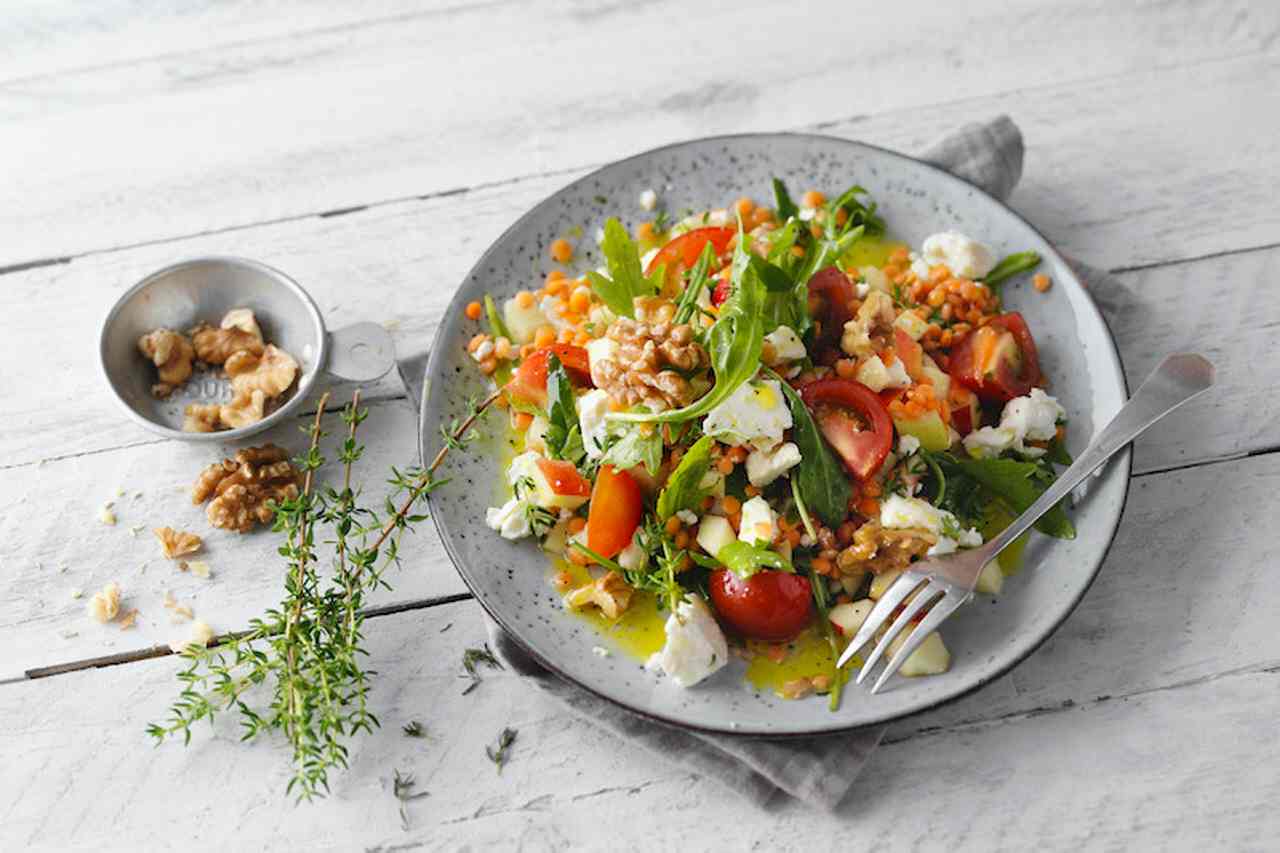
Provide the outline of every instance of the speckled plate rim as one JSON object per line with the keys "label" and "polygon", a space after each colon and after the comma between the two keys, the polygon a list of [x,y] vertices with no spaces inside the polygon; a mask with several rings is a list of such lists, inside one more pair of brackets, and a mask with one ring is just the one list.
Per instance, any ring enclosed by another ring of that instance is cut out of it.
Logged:
{"label": "speckled plate rim", "polygon": [[[932,701],[922,701],[916,708],[873,714],[853,724],[839,723],[829,726],[813,726],[786,732],[757,733],[740,731],[728,724],[722,727],[694,724],[621,700],[571,675],[524,640],[518,628],[487,602],[434,511],[429,513],[446,552],[464,582],[487,615],[532,658],[553,674],[607,701],[648,720],[679,729],[707,734],[773,740],[836,735],[909,717],[949,704],[972,694],[1013,670],[1042,646],[1072,614],[1092,586],[1112,547],[1131,492],[1132,454],[1131,446],[1116,457],[1106,471],[1123,477],[1120,499],[1106,533],[1105,544],[1080,587],[1059,617],[1007,663],[982,673],[970,684]],[[1066,285],[1085,295],[1083,305],[1101,325],[1111,353],[1117,380],[1127,400],[1130,393],[1118,347],[1109,324],[1074,269],[1040,230],[993,195],[938,166],[901,153],[864,142],[822,134],[786,131],[719,135],[685,140],[649,149],[603,165],[552,192],[518,218],[496,238],[462,278],[463,283],[480,273],[500,246],[564,194],[588,183],[608,170],[690,145],[776,138],[803,139],[865,151],[907,163],[986,198],[1008,216],[1038,236],[1046,245],[1049,257],[1071,273]],[[427,442],[438,433],[428,408],[431,378],[440,367],[441,342],[436,340],[424,369],[423,396],[419,408],[419,452],[421,461],[430,457]],[[468,297],[460,284],[446,311],[451,313],[462,312]],[[847,690],[863,689],[851,684]]]}

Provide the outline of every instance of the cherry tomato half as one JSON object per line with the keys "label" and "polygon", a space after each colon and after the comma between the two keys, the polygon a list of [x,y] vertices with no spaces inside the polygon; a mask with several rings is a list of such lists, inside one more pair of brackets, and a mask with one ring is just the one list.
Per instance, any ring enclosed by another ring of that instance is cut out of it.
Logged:
{"label": "cherry tomato half", "polygon": [[546,406],[546,388],[550,355],[556,355],[571,377],[582,384],[591,385],[588,354],[584,348],[567,344],[555,344],[536,350],[523,360],[510,381],[502,388],[509,402],[519,405],[531,406],[540,409]]}
{"label": "cherry tomato half", "polygon": [[587,546],[604,557],[612,558],[630,543],[643,515],[643,496],[640,486],[626,471],[617,469],[612,466],[602,466],[599,471],[592,493],[587,526]]}
{"label": "cherry tomato half", "polygon": [[809,297],[817,297],[818,303],[814,312],[817,323],[815,338],[815,349],[819,363],[830,364],[840,355],[839,346],[845,323],[854,318],[849,306],[855,294],[853,282],[837,267],[831,266],[814,273],[808,284]]}
{"label": "cherry tomato half", "polygon": [[916,382],[926,381],[923,371],[923,362],[924,354],[922,346],[901,328],[894,326],[894,351],[898,358],[903,361],[905,370],[910,378]]}
{"label": "cherry tomato half", "polygon": [[692,230],[672,239],[663,246],[646,267],[645,274],[650,276],[658,267],[666,265],[668,277],[678,274],[681,270],[693,268],[707,243],[711,244],[717,255],[724,254],[730,241],[736,234],[736,229],[725,227],[705,227]]}
{"label": "cherry tomato half", "polygon": [[824,436],[840,456],[849,472],[862,481],[876,474],[891,448],[893,439],[893,423],[880,397],[866,386],[855,381],[837,378],[826,378],[804,385],[800,391],[803,400],[814,416]]}
{"label": "cherry tomato half", "polygon": [[710,593],[716,612],[724,623],[745,637],[770,642],[780,642],[794,638],[813,620],[812,590],[808,579],[792,573],[768,570],[760,572],[743,581],[730,570],[721,569],[713,572],[710,578]]}
{"label": "cherry tomato half", "polygon": [[560,496],[577,497],[586,497],[590,495],[592,490],[591,483],[579,473],[573,463],[565,460],[553,460],[539,457],[536,463],[540,472],[545,479],[553,494]]}
{"label": "cherry tomato half", "polygon": [[1037,349],[1033,338],[1020,314],[1013,312],[996,317],[964,337],[951,351],[948,370],[956,381],[972,390],[986,401],[1004,402],[1026,394],[1041,381]]}

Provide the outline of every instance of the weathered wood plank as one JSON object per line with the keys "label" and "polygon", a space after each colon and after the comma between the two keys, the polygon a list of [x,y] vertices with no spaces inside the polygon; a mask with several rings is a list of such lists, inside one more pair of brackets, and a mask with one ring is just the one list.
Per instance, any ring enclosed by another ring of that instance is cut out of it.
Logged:
{"label": "weathered wood plank", "polygon": [[[477,606],[467,602],[382,619],[370,633],[371,661],[380,671],[371,699],[385,727],[356,743],[349,771],[334,779],[333,795],[322,803],[292,807],[283,796],[287,755],[278,741],[243,746],[231,719],[197,731],[190,749],[173,744],[152,751],[142,730],[162,714],[175,689],[174,660],[152,661],[0,688],[0,745],[6,757],[0,838],[7,849],[129,846],[146,850],[234,837],[238,846],[271,849],[419,846],[429,850],[478,847],[650,849],[656,831],[666,842],[702,849],[714,824],[717,848],[804,849],[839,837],[858,847],[1076,850],[1083,846],[1264,849],[1270,840],[1279,748],[1271,735],[1276,675],[1268,671],[1229,675],[1175,690],[1158,690],[1055,712],[1027,714],[916,737],[897,732],[873,757],[853,794],[836,815],[819,814],[790,802],[767,810],[746,809],[735,795],[581,723],[507,672],[488,674],[480,688],[462,697],[459,654],[483,638]],[[415,774],[416,790],[429,796],[407,804],[408,829],[402,828],[390,782],[394,770]],[[508,724],[520,732],[509,763],[499,776],[482,750]],[[406,739],[399,727],[413,719],[426,724],[426,740]]]}
{"label": "weathered wood plank", "polygon": [[[1206,195],[1248,202],[1248,216],[1232,216],[1232,247],[1276,242],[1275,217],[1264,187],[1276,168],[1267,146],[1240,146],[1223,159],[1220,128],[1232,126],[1235,139],[1269,139],[1275,130],[1274,59],[1263,55],[1203,64],[1264,49],[1274,38],[1277,23],[1240,0],[1212,8],[1186,0],[1160,7],[986,2],[957,7],[912,0],[887,17],[866,4],[840,3],[790,23],[787,38],[777,38],[774,5],[757,1],[734,5],[734,19],[761,25],[736,27],[732,38],[723,38],[724,10],[700,5],[680,11],[680,30],[695,39],[670,39],[671,14],[652,7],[595,7],[549,3],[461,9],[450,15],[393,16],[350,26],[321,27],[286,33],[264,26],[262,38],[189,47],[139,60],[12,80],[0,86],[0,160],[24,165],[6,176],[0,220],[0,266],[425,194],[603,161],[676,139],[722,132],[828,125],[842,115],[883,115],[855,131],[872,141],[897,143],[1009,105],[1052,116],[1034,126],[1073,142],[1067,154],[1097,170],[1083,197],[1066,196],[1048,204],[1058,217],[1095,227],[1137,209],[1164,239],[1147,249],[1151,258],[1184,257],[1205,242],[1199,215],[1223,215],[1214,204],[1192,212],[1160,182],[1122,180],[1137,159]],[[1164,128],[1147,139],[1140,128]]]}

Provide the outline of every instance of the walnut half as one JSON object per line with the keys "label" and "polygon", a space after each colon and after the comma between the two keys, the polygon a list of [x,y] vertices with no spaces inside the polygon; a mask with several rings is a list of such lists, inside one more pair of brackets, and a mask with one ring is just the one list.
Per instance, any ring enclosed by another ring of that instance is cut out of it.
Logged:
{"label": "walnut half", "polygon": [[167,397],[178,386],[187,380],[192,374],[194,351],[192,343],[184,336],[171,330],[162,328],[153,331],[139,338],[137,344],[139,351],[157,367],[160,381],[152,386],[151,391],[154,396],[161,398]]}
{"label": "walnut half", "polygon": [[263,352],[264,342],[260,329],[252,311],[246,308],[237,308],[227,313],[222,320],[219,329],[202,323],[191,329],[192,344],[198,358],[205,363],[220,365],[233,355],[244,350],[257,355]]}
{"label": "walnut half", "polygon": [[611,571],[592,583],[579,588],[565,596],[564,601],[566,608],[579,609],[595,604],[609,619],[617,618],[628,608],[634,591],[617,571]]}
{"label": "walnut half", "polygon": [[258,523],[269,524],[275,516],[270,501],[277,503],[298,497],[301,476],[288,459],[288,452],[272,443],[262,446],[243,449],[233,458],[209,466],[201,473],[193,487],[192,499],[195,505],[212,499],[206,511],[210,523],[215,527],[245,533]]}

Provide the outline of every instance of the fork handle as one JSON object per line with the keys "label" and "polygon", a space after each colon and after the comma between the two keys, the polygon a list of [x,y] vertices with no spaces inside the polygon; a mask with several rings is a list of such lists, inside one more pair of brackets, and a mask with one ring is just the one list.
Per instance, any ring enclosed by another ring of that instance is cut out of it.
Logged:
{"label": "fork handle", "polygon": [[1166,357],[1088,447],[1028,509],[985,547],[990,550],[986,560],[992,559],[1035,523],[1086,478],[1153,424],[1175,409],[1211,387],[1214,381],[1214,366],[1200,354],[1180,353]]}

